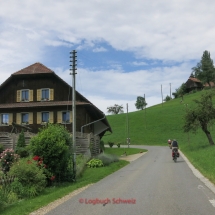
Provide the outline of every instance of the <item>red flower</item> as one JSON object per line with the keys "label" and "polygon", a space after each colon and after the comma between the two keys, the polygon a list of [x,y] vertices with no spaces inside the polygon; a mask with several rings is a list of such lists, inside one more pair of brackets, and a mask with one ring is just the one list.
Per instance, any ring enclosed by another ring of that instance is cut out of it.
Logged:
{"label": "red flower", "polygon": [[33,157],[33,160],[37,161],[41,158],[40,157],[36,155],[36,156]]}
{"label": "red flower", "polygon": [[55,176],[52,176],[50,179],[52,182],[55,178]]}

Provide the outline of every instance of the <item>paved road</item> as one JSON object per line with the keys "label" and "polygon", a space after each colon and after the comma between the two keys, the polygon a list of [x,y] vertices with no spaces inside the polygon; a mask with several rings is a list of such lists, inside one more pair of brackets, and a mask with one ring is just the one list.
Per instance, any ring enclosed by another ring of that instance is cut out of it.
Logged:
{"label": "paved road", "polygon": [[[48,213],[50,215],[92,215],[119,215],[117,214],[129,215],[133,214],[138,215],[215,215],[215,194],[208,189],[200,180],[196,178],[184,160],[180,157],[177,163],[174,163],[171,158],[171,150],[167,147],[161,147],[157,146],[153,147],[147,146],[138,146],[143,148],[147,148],[149,151],[144,155],[118,171],[112,174],[73,197]],[[97,203],[93,205],[96,200],[108,204]],[[123,203],[123,201],[128,201],[128,203]]]}

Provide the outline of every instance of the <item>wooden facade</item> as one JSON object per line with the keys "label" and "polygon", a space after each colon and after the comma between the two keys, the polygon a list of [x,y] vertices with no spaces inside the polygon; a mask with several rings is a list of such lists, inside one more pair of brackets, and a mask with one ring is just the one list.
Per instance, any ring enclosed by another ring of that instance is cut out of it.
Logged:
{"label": "wooden facade", "polygon": [[[50,69],[39,63],[36,63],[32,65],[12,74],[0,87],[0,115],[1,119],[0,124],[0,132],[11,132],[13,128],[12,123],[29,126],[32,132],[37,133],[39,129],[47,123],[58,123],[64,125],[71,133],[72,129],[72,87],[65,82]],[[100,136],[103,136],[106,131],[112,132],[109,124],[103,113],[88,100],[86,98],[76,91],[76,128],[78,132],[92,133]],[[98,130],[98,125],[97,120],[99,123],[100,127]],[[89,123],[91,125],[84,126]]]}
{"label": "wooden facade", "polygon": [[198,79],[193,77],[189,77],[189,78],[185,84],[186,85],[186,89],[188,93],[194,90],[201,90],[203,89],[203,85],[201,81]]}

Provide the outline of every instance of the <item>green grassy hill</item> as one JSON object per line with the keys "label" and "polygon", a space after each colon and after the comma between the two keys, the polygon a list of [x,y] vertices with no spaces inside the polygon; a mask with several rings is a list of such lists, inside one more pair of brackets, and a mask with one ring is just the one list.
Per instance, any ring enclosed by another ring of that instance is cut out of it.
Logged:
{"label": "green grassy hill", "polygon": [[[188,104],[187,108],[191,108],[194,104],[193,100],[200,98],[200,95],[205,92],[203,91],[195,93],[186,95],[183,102],[180,102],[181,98],[176,99],[154,106],[150,107],[145,110],[141,110],[134,112],[128,113],[129,123],[129,131],[131,142],[131,144],[148,145],[167,145],[167,141],[170,137],[170,139],[177,139],[180,144],[188,144],[188,134],[184,133],[182,129],[184,119],[183,121],[184,114],[186,110],[186,104]],[[106,143],[109,141],[116,142],[114,143],[121,142],[122,144],[126,144],[127,132],[126,113],[122,114],[106,116],[112,128],[113,134],[104,136],[102,140]],[[203,141],[207,146],[207,139],[204,133],[200,130],[195,134],[189,134],[190,138],[190,142]],[[212,134],[215,141],[215,135],[212,129]],[[214,129],[215,132],[215,126]]]}
{"label": "green grassy hill", "polygon": [[[199,98],[205,91],[185,95],[182,103],[180,98],[176,99],[154,106],[150,107],[145,110],[141,110],[134,112],[128,113],[129,123],[129,134],[131,141],[131,145],[167,145],[167,139],[175,139],[178,141],[180,148],[194,165],[206,176],[215,183],[215,146],[210,146],[206,136],[201,129],[196,134],[190,133],[184,133],[182,129],[184,119],[183,119],[186,109],[186,104],[188,104],[187,108],[191,108],[196,104],[192,101]],[[113,132],[111,135],[105,135],[102,139],[106,145],[108,141],[116,143],[126,144],[127,132],[127,119],[126,121],[127,114],[123,114],[106,116],[112,128]],[[215,124],[210,130],[213,139],[215,142]],[[214,101],[215,103],[215,96]]]}

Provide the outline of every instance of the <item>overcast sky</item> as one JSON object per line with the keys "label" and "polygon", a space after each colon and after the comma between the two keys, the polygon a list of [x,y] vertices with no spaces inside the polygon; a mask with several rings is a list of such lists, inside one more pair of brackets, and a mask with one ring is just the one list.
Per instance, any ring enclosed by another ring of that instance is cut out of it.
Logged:
{"label": "overcast sky", "polygon": [[18,0],[0,0],[0,84],[6,80],[11,74],[36,62],[42,63],[70,84],[72,84],[72,80],[69,74],[70,57],[69,51],[77,50],[77,67],[76,86],[78,91],[107,115],[107,107],[116,104],[123,105],[125,110],[128,102],[129,112],[136,111],[135,104],[137,96],[145,96],[149,107],[161,102],[161,84],[162,84],[164,97],[170,94],[170,82],[172,92],[188,79],[192,68],[199,62],[204,51],[208,50],[211,54],[211,58],[214,59],[215,51],[215,27],[214,23],[215,17],[215,0],[209,0],[200,1],[194,0]]}

